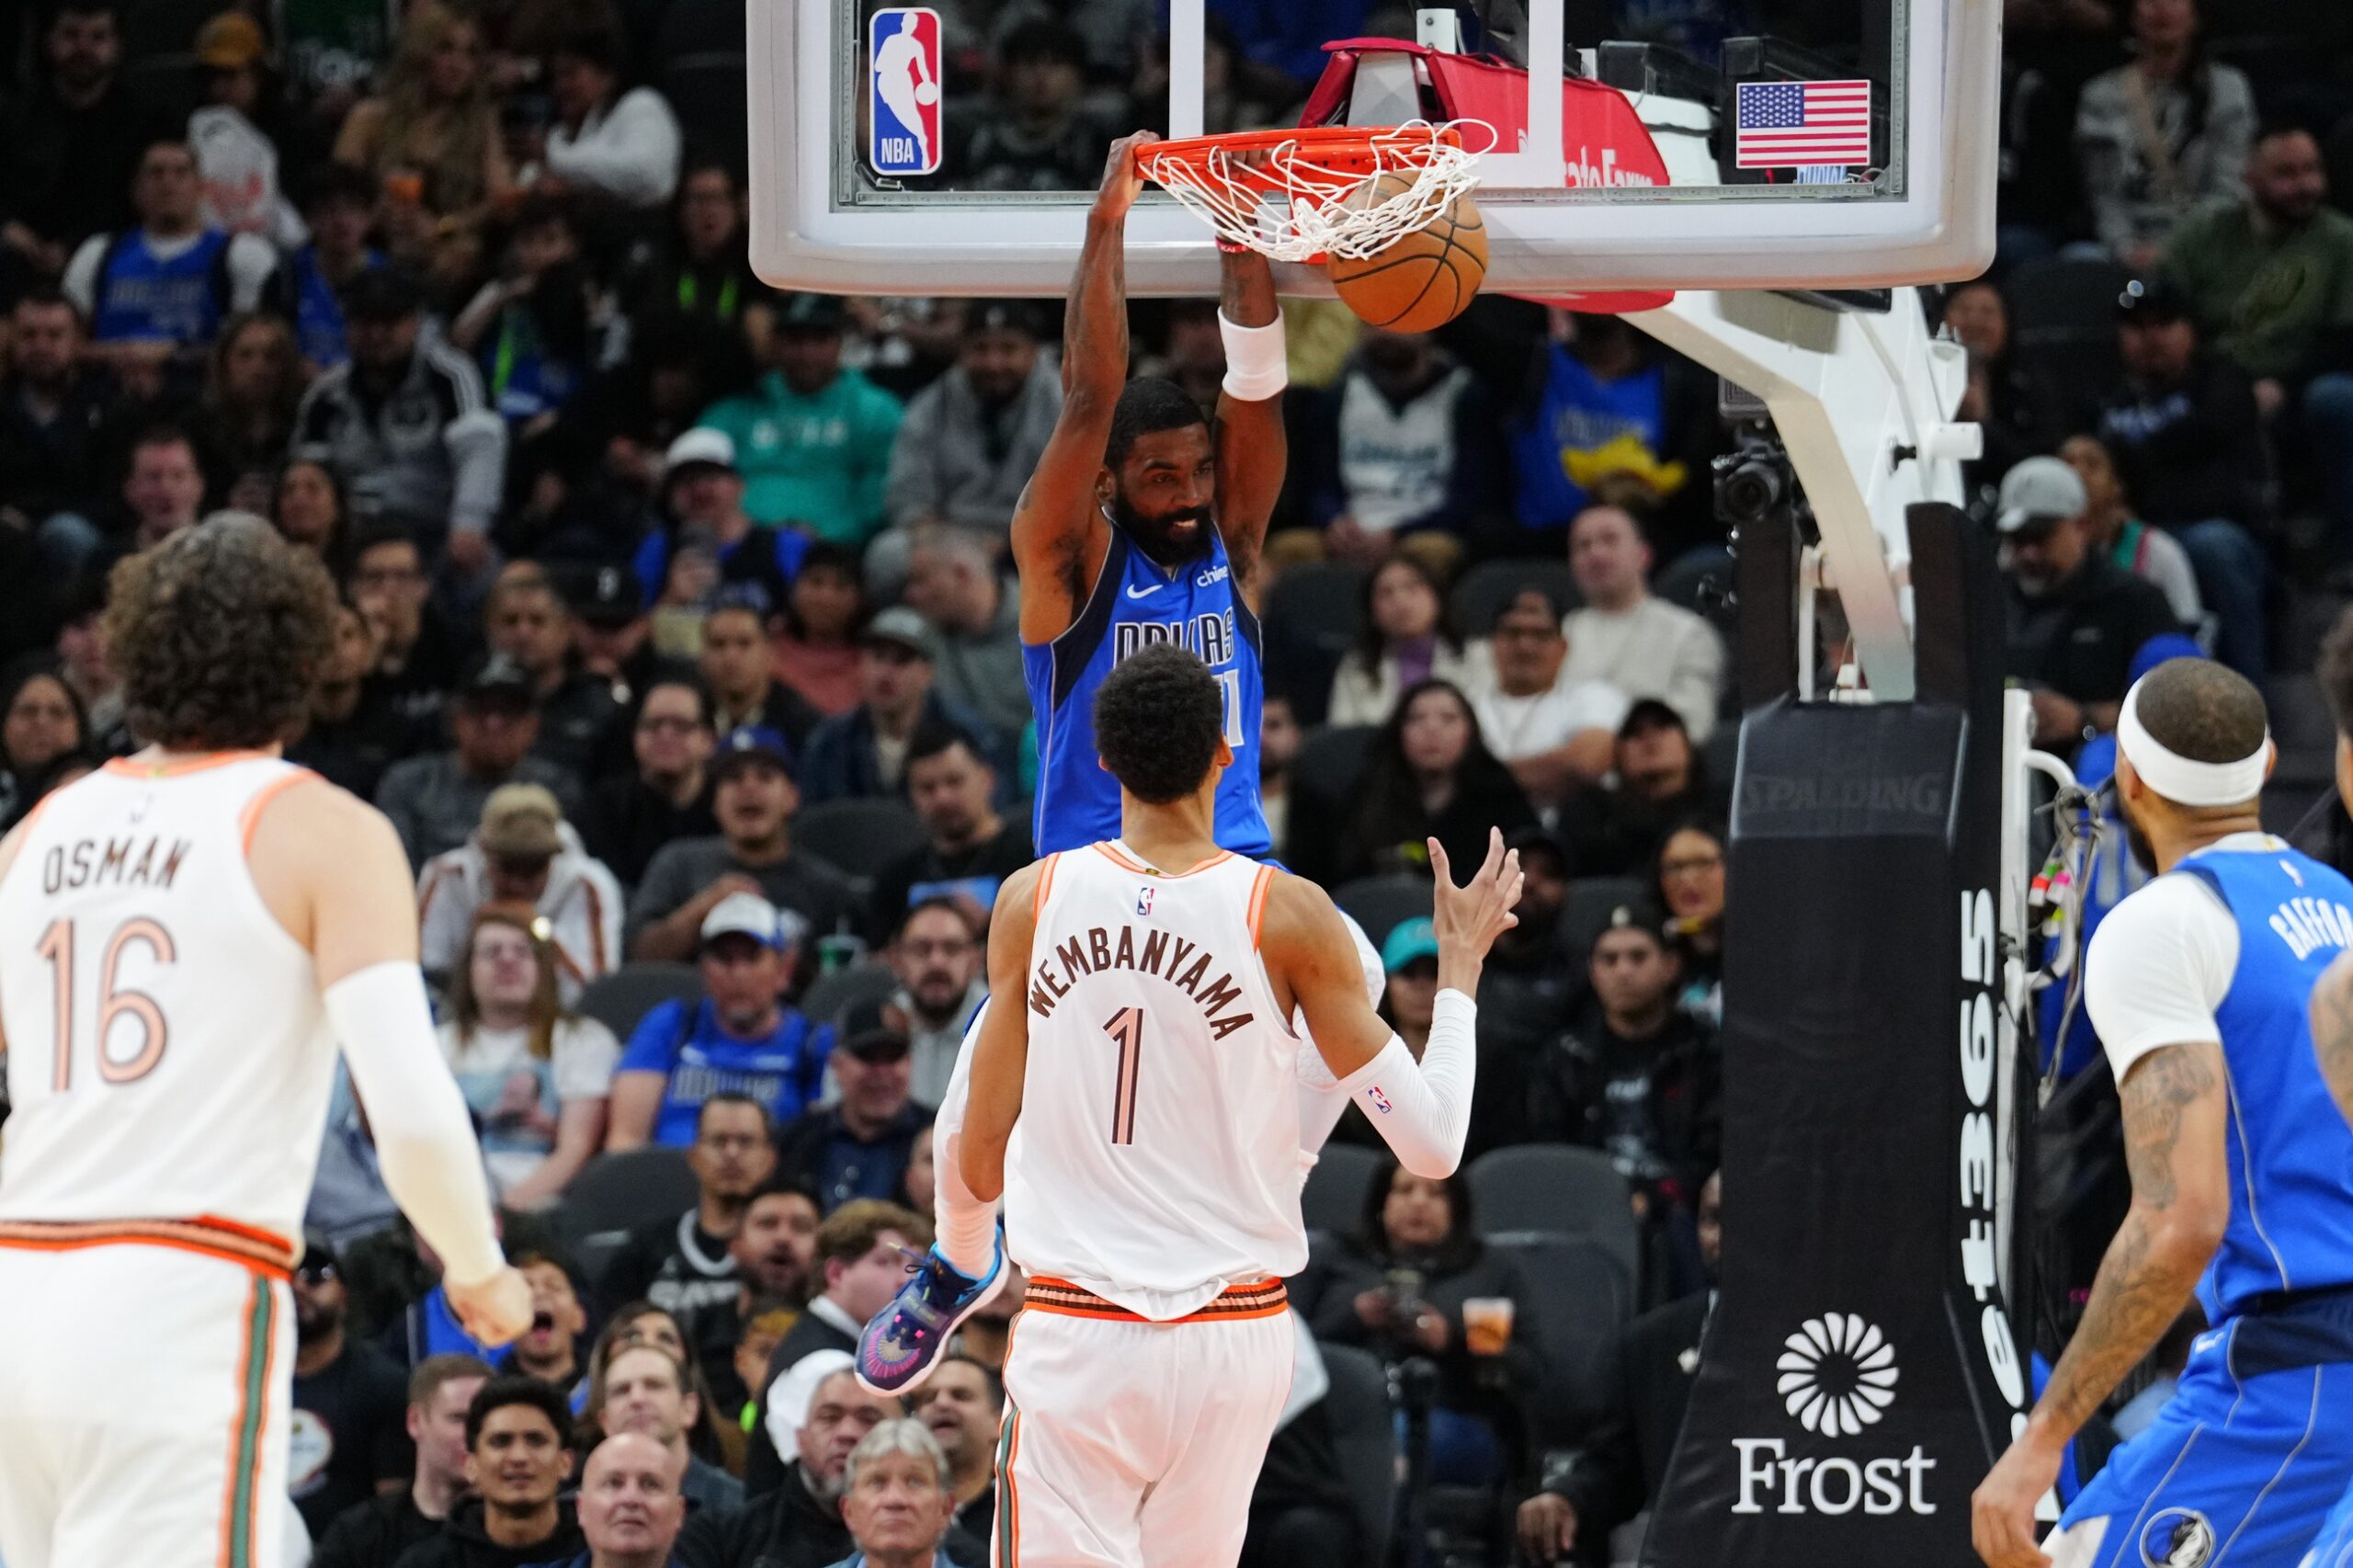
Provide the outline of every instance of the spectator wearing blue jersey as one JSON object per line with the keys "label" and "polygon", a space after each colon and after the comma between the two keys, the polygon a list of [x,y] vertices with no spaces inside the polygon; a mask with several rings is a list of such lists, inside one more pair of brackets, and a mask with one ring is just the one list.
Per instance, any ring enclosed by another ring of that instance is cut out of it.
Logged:
{"label": "spectator wearing blue jersey", "polygon": [[806,924],[751,892],[736,892],[717,901],[701,921],[699,966],[706,997],[662,1004],[647,1014],[629,1040],[613,1079],[610,1150],[626,1150],[652,1142],[683,1149],[693,1142],[701,1105],[715,1094],[743,1095],[761,1103],[779,1125],[791,1121],[818,1099],[834,1039],[831,1026],[814,1023],[779,1000],[792,979]]}
{"label": "spectator wearing blue jersey", "polygon": [[64,272],[62,290],[91,323],[92,354],[153,392],[160,372],[176,356],[207,347],[232,312],[256,309],[276,270],[276,252],[260,235],[230,233],[203,224],[202,188],[195,158],[184,139],[170,137],[153,140],[142,153],[131,189],[138,225],[113,234],[92,235],[75,252]]}
{"label": "spectator wearing blue jersey", "polygon": [[304,358],[314,373],[347,363],[350,356],[340,291],[362,272],[386,265],[383,255],[366,242],[373,217],[377,184],[364,172],[346,164],[329,163],[315,175],[304,194],[303,212],[311,241],[287,257],[281,288],[292,310],[296,334]]}

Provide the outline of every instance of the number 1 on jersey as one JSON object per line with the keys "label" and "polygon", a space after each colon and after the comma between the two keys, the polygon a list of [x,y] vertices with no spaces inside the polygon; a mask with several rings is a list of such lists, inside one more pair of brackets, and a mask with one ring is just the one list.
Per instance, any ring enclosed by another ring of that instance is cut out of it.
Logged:
{"label": "number 1 on jersey", "polygon": [[1115,1013],[1102,1027],[1120,1050],[1116,1083],[1111,1142],[1116,1145],[1132,1144],[1133,1139],[1136,1096],[1144,1016],[1142,1007],[1125,1007]]}
{"label": "number 1 on jersey", "polygon": [[1221,688],[1224,723],[1224,738],[1229,747],[1238,751],[1245,745],[1245,738],[1242,732],[1241,671],[1235,669],[1218,672],[1216,678]]}

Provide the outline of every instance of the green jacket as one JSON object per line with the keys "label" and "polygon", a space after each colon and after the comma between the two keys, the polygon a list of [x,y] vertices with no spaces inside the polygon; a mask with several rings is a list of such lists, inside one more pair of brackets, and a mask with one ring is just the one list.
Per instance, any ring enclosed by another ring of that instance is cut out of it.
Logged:
{"label": "green jacket", "polygon": [[880,529],[885,517],[884,492],[902,403],[855,370],[845,369],[815,394],[804,396],[790,390],[779,372],[765,375],[755,392],[722,401],[704,413],[699,424],[726,432],[734,443],[737,466],[746,481],[745,509],[757,523],[804,526],[822,538],[856,547]]}
{"label": "green jacket", "polygon": [[2177,228],[2164,261],[2164,271],[2190,296],[2203,337],[2253,379],[2299,382],[2325,366],[2320,358],[2328,340],[2353,327],[2353,219],[2326,207],[2310,222],[2281,234],[2265,233],[2250,204],[2235,200],[2209,207]]}

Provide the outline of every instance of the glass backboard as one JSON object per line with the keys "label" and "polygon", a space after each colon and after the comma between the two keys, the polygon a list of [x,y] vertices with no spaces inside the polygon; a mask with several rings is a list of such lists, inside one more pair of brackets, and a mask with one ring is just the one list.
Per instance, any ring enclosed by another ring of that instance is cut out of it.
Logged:
{"label": "glass backboard", "polygon": [[[754,265],[771,284],[850,293],[1055,294],[1065,289],[1108,145],[1136,128],[1178,136],[1275,126],[1467,119],[1466,144],[1482,149],[1478,199],[1491,241],[1487,288],[1525,294],[1688,288],[1849,288],[1972,277],[1992,256],[2000,0],[1534,0],[1421,9],[1366,0],[938,0],[927,7],[858,0],[750,0]],[[1213,291],[1215,250],[1201,223],[1154,190],[1129,218],[1129,287],[1139,295]],[[1278,273],[1284,292],[1329,292],[1318,268],[1289,266]]]}

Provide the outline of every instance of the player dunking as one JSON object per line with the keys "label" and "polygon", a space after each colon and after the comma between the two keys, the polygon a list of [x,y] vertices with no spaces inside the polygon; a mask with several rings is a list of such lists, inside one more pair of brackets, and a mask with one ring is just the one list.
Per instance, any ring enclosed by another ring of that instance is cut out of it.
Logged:
{"label": "player dunking", "polygon": [[1478,973],[1492,940],[1514,925],[1521,874],[1498,835],[1468,887],[1455,887],[1443,851],[1432,842],[1440,989],[1428,1045],[1419,1064],[1367,1001],[1354,939],[1327,895],[1309,882],[1222,849],[1214,832],[1223,776],[1233,762],[1218,684],[1200,659],[1164,645],[1126,659],[1102,682],[1092,712],[1102,763],[1122,790],[1120,837],[1049,856],[1006,882],[991,926],[989,969],[993,995],[973,1053],[961,1174],[978,1198],[1004,1196],[1009,1247],[1031,1281],[1005,1369],[1007,1392],[995,1562],[1072,1568],[1232,1568],[1243,1542],[1252,1486],[1290,1388],[1294,1340],[1280,1280],[1306,1263],[1299,1199],[1295,1008],[1312,1028],[1315,1050],[1411,1171],[1438,1179],[1456,1170],[1467,1133]]}
{"label": "player dunking", "polygon": [[[2133,1199],[2104,1259],[2084,1315],[2027,1426],[1973,1497],[1973,1540],[1990,1568],[2296,1568],[2353,1472],[2353,1133],[2330,1099],[2307,1010],[2318,981],[2353,938],[2353,882],[2261,831],[2258,797],[2273,756],[2256,688],[2220,665],[2185,658],[2160,665],[2128,692],[2120,719],[2117,787],[2136,857],[2157,876],[2103,922],[2087,953],[2085,997],[2117,1077]],[[2043,1551],[2033,1540],[2033,1513],[2077,1429],[2188,1304],[2194,1291],[2211,1329],[2197,1339],[2174,1399],[2078,1495]]]}
{"label": "player dunking", "polygon": [[15,1568],[135,1562],[153,1568],[273,1568],[280,1561],[293,1332],[287,1283],[323,1131],[338,1040],[369,1116],[387,1186],[443,1262],[450,1304],[476,1339],[504,1344],[530,1322],[529,1289],[500,1256],[471,1119],[434,1041],[420,971],[413,887],[400,843],[379,812],[278,756],[330,646],[334,592],[317,560],[256,521],[221,520],[180,534],[116,568],[108,626],[132,727],[154,744],[50,796],[0,844],[0,1024],[12,1110],[0,1183],[0,1558]]}
{"label": "player dunking", "polygon": [[[1157,138],[1141,132],[1112,146],[1068,300],[1063,363],[1065,406],[1013,519],[1011,540],[1021,585],[1021,633],[1040,754],[1033,838],[1040,854],[1076,847],[1118,835],[1119,787],[1099,763],[1092,732],[1093,696],[1114,666],[1142,648],[1165,643],[1188,648],[1206,664],[1222,697],[1221,734],[1237,754],[1256,746],[1263,693],[1258,606],[1261,547],[1285,475],[1286,448],[1279,398],[1286,379],[1283,329],[1266,258],[1244,249],[1223,251],[1220,324],[1229,362],[1213,425],[1189,394],[1167,381],[1130,381],[1122,233],[1126,215],[1142,187],[1135,151]],[[1001,1284],[995,1206],[967,1194],[956,1174],[972,1033],[940,1110],[935,1139],[940,1179],[934,1210],[938,1238],[926,1267],[867,1329],[858,1373],[874,1389],[902,1392],[922,1380],[956,1324],[985,1302]],[[1220,846],[1241,856],[1266,857],[1271,846],[1253,765],[1223,775],[1214,825]],[[1302,1147],[1317,1148],[1345,1103],[1319,1082],[1302,1102]],[[1379,966],[1367,943],[1363,954],[1377,984]]]}

